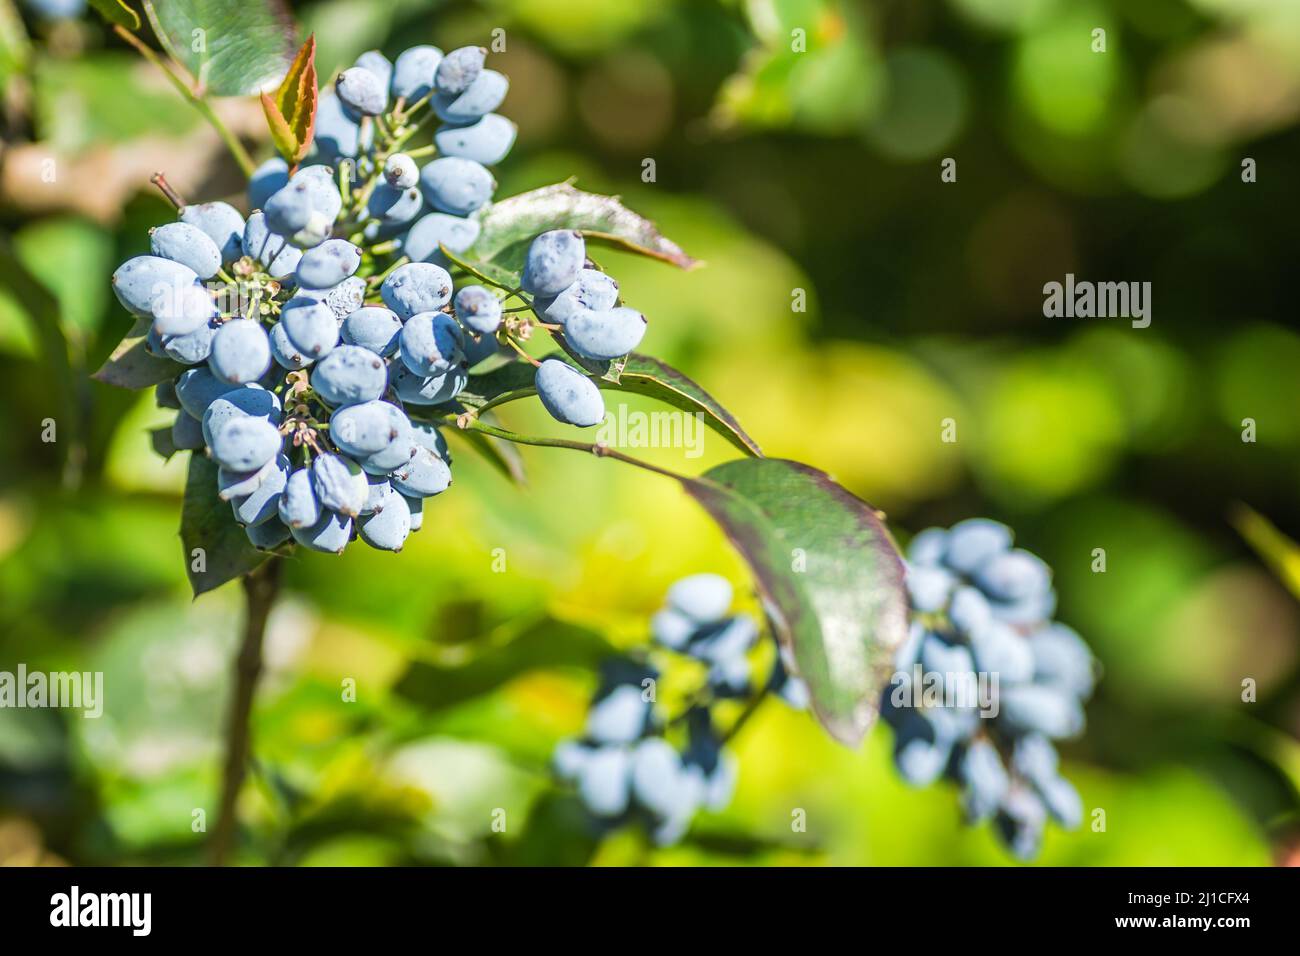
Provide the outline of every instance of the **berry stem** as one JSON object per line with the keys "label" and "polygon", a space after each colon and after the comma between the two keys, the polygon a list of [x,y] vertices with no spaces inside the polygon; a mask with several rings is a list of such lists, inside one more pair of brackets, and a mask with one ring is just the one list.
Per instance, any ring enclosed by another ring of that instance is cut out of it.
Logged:
{"label": "berry stem", "polygon": [[236,804],[245,775],[251,750],[250,719],[255,689],[262,667],[262,649],[267,621],[279,589],[282,561],[273,555],[262,566],[242,577],[246,600],[246,612],[243,636],[235,662],[233,695],[227,712],[226,745],[218,819],[211,839],[210,850],[212,865],[223,866],[228,862],[237,826]]}
{"label": "berry stem", "polygon": [[160,171],[153,174],[150,179],[150,182],[157,187],[174,207],[178,211],[188,204],[183,199],[168,182],[164,173]]}
{"label": "berry stem", "polygon": [[611,448],[601,442],[589,443],[563,439],[521,435],[502,428],[486,424],[477,418],[463,416],[457,422],[457,426],[465,430],[478,432],[518,444],[542,447],[564,448],[588,453],[600,458],[608,458],[623,462],[653,473],[680,481],[685,480],[686,476],[630,456]]}

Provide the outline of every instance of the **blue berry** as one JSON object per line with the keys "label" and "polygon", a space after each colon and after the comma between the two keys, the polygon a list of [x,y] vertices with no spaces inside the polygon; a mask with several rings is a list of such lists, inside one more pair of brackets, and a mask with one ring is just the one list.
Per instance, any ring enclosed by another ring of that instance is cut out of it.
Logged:
{"label": "blue berry", "polygon": [[318,98],[314,142],[323,159],[334,162],[342,158],[356,158],[361,150],[369,150],[373,139],[373,129],[368,129],[364,138],[358,122],[345,111],[342,104],[332,90],[323,90]]}
{"label": "blue berry", "polygon": [[201,420],[209,406],[219,397],[231,391],[231,385],[216,378],[207,367],[186,370],[176,380],[176,394],[184,410],[197,419]]}
{"label": "blue berry", "polygon": [[554,296],[562,292],[579,278],[585,259],[585,244],[581,233],[571,230],[553,230],[539,235],[530,243],[520,284],[524,290],[535,295]]}
{"label": "blue berry", "polygon": [[377,508],[370,514],[359,520],[358,525],[359,536],[368,544],[377,549],[399,552],[411,531],[411,517],[409,508],[403,495],[390,488]]}
{"label": "blue berry", "polygon": [[588,377],[560,359],[547,359],[538,367],[535,377],[535,386],[540,400],[549,413],[560,422],[581,427],[594,426],[604,420],[605,414],[603,399],[596,384]]}
{"label": "blue berry", "polygon": [[643,315],[635,310],[625,307],[618,307],[604,312],[584,311],[574,315],[565,323],[564,334],[565,339],[577,354],[596,360],[612,360],[632,352],[643,338],[647,324]]}
{"label": "blue berry", "polygon": [[351,243],[342,239],[329,239],[303,254],[296,271],[297,283],[304,288],[320,290],[333,288],[355,273],[361,263],[361,251]]}
{"label": "blue berry", "polygon": [[340,455],[324,454],[314,459],[310,468],[312,489],[322,506],[336,512],[352,517],[359,514],[368,496],[368,483],[366,475],[355,461]]}
{"label": "blue berry", "polygon": [[385,357],[390,356],[397,350],[402,329],[402,323],[394,312],[386,308],[373,306],[360,308],[347,316],[340,329],[342,339],[345,343],[360,346]]}
{"label": "blue berry", "polygon": [[375,116],[384,113],[387,105],[386,86],[376,74],[363,67],[352,67],[342,72],[337,79],[335,87],[337,96],[344,106],[355,113],[367,116]]}
{"label": "blue berry", "polygon": [[288,238],[271,230],[263,212],[254,212],[248,217],[243,236],[243,253],[259,261],[272,277],[281,280],[292,276],[302,256],[301,250],[290,243]]}
{"label": "blue berry", "polygon": [[443,312],[423,312],[410,317],[403,326],[400,337],[401,360],[410,371],[420,376],[432,376],[444,374],[463,361],[463,331],[452,317]]}
{"label": "blue berry", "polygon": [[208,359],[218,326],[213,323],[208,323],[185,335],[161,336],[159,340],[164,354],[178,363],[189,365],[195,365]]}
{"label": "blue berry", "polygon": [[402,153],[395,153],[387,158],[384,167],[384,176],[388,186],[401,190],[405,190],[417,185],[419,180],[419,168],[411,157]]}
{"label": "blue berry", "polygon": [[124,262],[113,274],[111,281],[114,292],[120,302],[127,310],[140,317],[151,317],[153,303],[158,296],[175,296],[178,290],[198,284],[198,275],[188,266],[159,256],[137,256]]}
{"label": "blue berry", "polygon": [[312,550],[329,553],[342,554],[351,538],[353,529],[353,522],[351,518],[330,510],[323,510],[316,523],[307,527],[290,529],[296,541]]}
{"label": "blue berry", "polygon": [[411,228],[402,244],[402,252],[414,262],[444,262],[439,246],[443,246],[455,253],[465,252],[477,239],[481,228],[477,221],[441,213],[431,213],[418,220]]}
{"label": "blue berry", "polygon": [[499,298],[481,285],[471,285],[460,288],[455,297],[455,309],[457,317],[465,327],[478,334],[494,334],[500,326],[502,319],[502,304]]}
{"label": "blue berry", "polygon": [[250,209],[263,209],[270,198],[287,184],[289,180],[288,164],[278,156],[267,160],[257,167],[250,179],[248,187],[248,201]]}
{"label": "blue berry", "polygon": [[443,308],[451,299],[453,286],[449,273],[441,266],[425,262],[412,262],[399,267],[384,279],[380,289],[382,300],[404,321],[420,313],[435,312]]}
{"label": "blue berry", "polygon": [[260,324],[250,319],[234,319],[223,324],[214,336],[208,361],[211,369],[218,378],[233,384],[239,384],[256,381],[269,369],[272,361],[269,339],[266,332]]}
{"label": "blue berry", "polygon": [[433,75],[434,86],[441,95],[458,95],[466,91],[482,72],[487,52],[484,47],[466,46],[452,51],[439,59]]}
{"label": "blue berry", "polygon": [[315,360],[314,356],[308,356],[291,341],[287,333],[284,322],[280,321],[273,326],[268,334],[272,355],[276,363],[290,371],[299,370],[309,365]]}
{"label": "blue berry", "polygon": [[434,76],[443,58],[443,53],[439,48],[429,45],[419,45],[407,49],[396,58],[391,79],[390,90],[394,97],[405,99],[408,105],[431,94],[433,88]]}
{"label": "blue berry", "polygon": [[212,279],[222,267],[221,251],[211,237],[196,226],[183,222],[171,222],[150,231],[151,254],[187,265],[201,279]]}
{"label": "blue berry", "polygon": [[245,230],[245,219],[235,208],[224,202],[211,202],[182,207],[179,213],[180,221],[197,227],[211,238],[221,252],[223,263],[229,265],[243,255],[242,240]]}
{"label": "blue berry", "polygon": [[999,699],[1000,717],[1010,728],[1020,733],[1039,733],[1050,738],[1066,738],[1076,736],[1082,729],[1085,720],[1078,700],[1063,689],[1040,684],[1021,684],[1001,688]]}
{"label": "blue berry", "polygon": [[457,94],[437,93],[433,100],[434,109],[439,118],[448,123],[470,123],[497,110],[503,102],[509,90],[509,80],[501,73],[491,70],[483,70],[464,92]]}
{"label": "blue berry", "polygon": [[467,384],[468,376],[463,367],[454,368],[440,375],[422,376],[412,372],[402,363],[394,362],[393,387],[397,394],[404,402],[415,405],[437,405],[448,401],[455,397]]}
{"label": "blue berry", "polygon": [[411,497],[430,497],[445,491],[451,482],[450,470],[444,461],[426,447],[420,445],[409,461],[392,472],[391,482],[394,489]]}
{"label": "blue berry", "polygon": [[290,530],[278,519],[273,518],[259,524],[246,526],[246,533],[251,544],[259,550],[270,551],[282,545],[289,540]]}
{"label": "blue berry", "polygon": [[595,269],[583,268],[579,272],[575,281],[554,296],[540,297],[534,301],[534,308],[550,322],[564,325],[571,317],[587,311],[602,312],[613,309],[617,304],[619,289],[618,283],[611,277]]}
{"label": "blue berry", "polygon": [[592,749],[579,771],[578,786],[579,796],[592,814],[603,817],[617,817],[627,810],[630,798],[630,781],[631,757],[627,750],[620,747],[612,746]]}
{"label": "blue berry", "polygon": [[605,744],[631,743],[643,737],[651,719],[651,703],[644,698],[643,690],[637,685],[624,684],[612,688],[609,693],[594,703],[588,713],[585,729],[585,736],[595,742]]}
{"label": "blue berry", "polygon": [[496,165],[507,156],[515,141],[517,129],[514,123],[496,113],[489,113],[474,121],[461,124],[448,124],[440,127],[433,137],[439,155],[466,159],[488,166]]}
{"label": "blue berry", "polygon": [[997,554],[1010,548],[1012,539],[1010,531],[1005,525],[986,519],[969,519],[955,525],[949,531],[945,556],[945,560],[949,567],[968,576]]}
{"label": "blue berry", "polygon": [[270,463],[270,469],[256,489],[249,495],[230,499],[236,521],[244,525],[257,525],[275,518],[278,512],[278,504],[286,485],[290,470],[288,458],[281,454]]}
{"label": "blue berry", "polygon": [[667,595],[667,605],[698,624],[714,623],[725,617],[732,604],[734,593],[731,583],[717,574],[703,573],[681,578],[671,586]]}
{"label": "blue berry", "polygon": [[211,443],[212,436],[229,421],[237,417],[251,416],[262,418],[276,427],[282,420],[282,403],[276,394],[258,385],[250,383],[225,392],[212,401],[202,415],[203,434],[207,443]]}
{"label": "blue berry", "polygon": [[282,446],[282,437],[276,427],[263,419],[247,416],[233,419],[213,435],[210,448],[213,459],[222,467],[234,472],[248,472],[256,470],[275,458]]}
{"label": "blue berry", "polygon": [[292,529],[310,528],[317,524],[321,516],[321,505],[312,484],[310,470],[304,467],[294,471],[287,480],[285,489],[278,503],[279,514],[282,521]]}
{"label": "blue berry", "polygon": [[377,453],[388,447],[402,433],[394,421],[395,416],[402,415],[401,411],[391,404],[379,400],[340,408],[333,413],[330,420],[330,438],[342,452],[360,459]]}
{"label": "blue berry", "polygon": [[484,166],[471,160],[454,157],[444,157],[432,161],[423,168],[420,175],[421,189],[430,206],[439,211],[459,216],[467,216],[489,201],[496,187],[496,183],[491,174]]}
{"label": "blue berry", "polygon": [[358,346],[339,345],[314,366],[311,376],[311,384],[319,396],[330,406],[357,404],[381,398],[387,386],[387,370],[384,360],[374,353]]}
{"label": "blue berry", "polygon": [[211,294],[202,285],[187,285],[177,288],[165,288],[155,297],[151,306],[152,326],[159,334],[164,336],[187,335],[200,329],[217,318],[218,312]]}

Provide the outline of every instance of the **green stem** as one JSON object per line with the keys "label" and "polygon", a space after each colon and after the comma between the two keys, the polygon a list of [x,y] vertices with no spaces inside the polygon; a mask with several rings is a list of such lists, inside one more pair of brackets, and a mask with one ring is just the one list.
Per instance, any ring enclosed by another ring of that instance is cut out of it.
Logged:
{"label": "green stem", "polygon": [[220,118],[206,99],[194,91],[175,70],[172,65],[163,59],[130,31],[117,24],[113,30],[134,48],[147,60],[162,70],[176,88],[207,121],[219,135],[247,178],[251,178],[256,167],[250,155],[239,140]]}
{"label": "green stem", "polygon": [[476,418],[470,418],[460,425],[463,430],[474,431],[518,444],[542,447],[562,448],[585,452],[600,458],[608,458],[626,463],[650,472],[679,481],[685,480],[685,476],[615,450],[600,442],[590,443],[564,439],[521,435],[499,427],[486,424]]}

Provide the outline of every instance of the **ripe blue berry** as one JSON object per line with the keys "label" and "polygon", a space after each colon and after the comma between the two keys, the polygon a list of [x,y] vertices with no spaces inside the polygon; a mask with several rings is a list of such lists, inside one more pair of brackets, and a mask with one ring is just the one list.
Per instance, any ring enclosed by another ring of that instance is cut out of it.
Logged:
{"label": "ripe blue berry", "polygon": [[591,379],[560,359],[547,359],[540,364],[535,376],[535,387],[544,406],[551,415],[561,422],[581,427],[591,427],[604,420],[605,414],[603,399],[597,386]]}
{"label": "ripe blue berry", "polygon": [[183,222],[171,222],[150,231],[151,254],[187,265],[201,279],[212,279],[223,265],[221,251],[211,237],[196,226]]}
{"label": "ripe blue berry", "polygon": [[387,368],[382,358],[367,349],[350,345],[339,345],[314,366],[311,376],[311,384],[323,401],[332,406],[356,404],[381,398],[387,386]]}
{"label": "ripe blue berry", "polygon": [[484,166],[471,160],[454,157],[444,157],[432,161],[422,169],[420,177],[421,188],[425,198],[433,208],[442,212],[460,216],[467,216],[486,203],[495,191],[496,183],[491,174]]}
{"label": "ripe blue berry", "polygon": [[233,384],[240,384],[257,380],[270,368],[272,359],[269,340],[266,332],[260,324],[250,319],[234,319],[223,324],[214,336],[208,361],[211,369],[218,378]]}
{"label": "ripe blue berry", "polygon": [[400,337],[401,360],[410,371],[420,376],[434,376],[444,374],[463,361],[463,331],[452,317],[443,312],[423,312],[410,317],[403,326]]}
{"label": "ripe blue berry", "polygon": [[588,358],[599,360],[613,360],[629,353],[635,349],[644,336],[647,324],[643,315],[635,310],[625,307],[618,307],[604,312],[582,311],[570,317],[565,324],[564,337],[575,352]]}
{"label": "ripe blue berry", "polygon": [[447,124],[437,130],[433,138],[439,155],[466,159],[488,166],[497,165],[507,156],[515,141],[517,128],[513,122],[495,113],[489,113],[474,121],[460,124]]}
{"label": "ripe blue berry", "polygon": [[571,230],[553,230],[539,235],[530,244],[521,281],[522,289],[535,295],[550,296],[558,295],[578,279],[585,260],[585,244],[581,233]]}
{"label": "ripe blue berry", "polygon": [[453,286],[449,273],[441,266],[425,262],[412,262],[399,267],[384,279],[380,289],[382,300],[404,321],[420,313],[435,312],[443,308],[451,299]]}

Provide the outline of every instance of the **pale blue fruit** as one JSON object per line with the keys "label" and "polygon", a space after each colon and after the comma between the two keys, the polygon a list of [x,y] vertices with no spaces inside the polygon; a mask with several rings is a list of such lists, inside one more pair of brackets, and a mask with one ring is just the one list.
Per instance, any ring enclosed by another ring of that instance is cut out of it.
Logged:
{"label": "pale blue fruit", "polygon": [[368,473],[367,478],[369,488],[367,499],[361,510],[361,515],[370,515],[383,509],[387,495],[395,494],[387,477],[383,475]]}
{"label": "pale blue fruit", "polygon": [[644,699],[641,688],[635,685],[625,684],[614,687],[607,695],[592,704],[587,716],[584,734],[587,739],[605,744],[631,743],[641,738],[648,728],[652,711],[651,703]]}
{"label": "pale blue fruit", "polygon": [[457,95],[466,91],[482,72],[487,52],[486,48],[475,46],[467,46],[456,49],[441,57],[434,70],[433,78],[434,86],[440,94]]}
{"label": "pale blue fruit", "polygon": [[1076,829],[1082,821],[1083,815],[1082,801],[1076,789],[1068,780],[1058,776],[1045,781],[1038,788],[1039,794],[1050,815],[1063,827],[1069,829]]}
{"label": "pale blue fruit", "polygon": [[223,393],[212,401],[204,412],[202,418],[202,427],[206,442],[210,444],[213,435],[234,418],[248,416],[263,418],[271,424],[278,427],[282,419],[282,402],[276,394],[253,382]]}
{"label": "pale blue fruit", "polygon": [[185,411],[181,411],[176,417],[171,430],[172,442],[175,448],[179,450],[196,450],[204,447],[205,441],[202,427],[200,423]]}
{"label": "pale blue fruit", "polygon": [[125,308],[136,316],[150,318],[154,301],[160,295],[174,294],[181,289],[198,284],[198,276],[189,266],[158,256],[138,256],[125,261],[113,274],[111,283],[118,300]]}
{"label": "pale blue fruit", "polygon": [[332,311],[324,301],[306,296],[295,296],[282,307],[279,325],[283,329],[289,343],[310,361],[325,357],[339,342],[339,325]]}
{"label": "pale blue fruit", "polygon": [[1014,549],[996,555],[982,565],[974,575],[975,583],[991,598],[997,601],[1014,602],[1030,599],[1047,591],[1051,585],[1051,570],[1040,558],[1022,549]]}
{"label": "pale blue fruit", "polygon": [[258,322],[248,319],[235,319],[224,323],[215,333],[208,361],[209,366],[217,377],[232,384],[240,384],[257,381],[269,369],[272,361],[269,339],[265,330]]}
{"label": "pale blue fruit", "polygon": [[333,511],[324,510],[316,523],[308,527],[291,529],[291,533],[296,541],[312,550],[329,553],[342,554],[351,538],[353,527],[353,519]]}
{"label": "pale blue fruit", "polygon": [[451,299],[453,286],[451,278],[446,269],[432,263],[422,262],[412,262],[399,267],[383,280],[380,290],[383,301],[404,321],[420,313],[435,312],[443,308]]}
{"label": "pale blue fruit", "polygon": [[947,546],[947,531],[941,528],[934,527],[926,529],[914,536],[908,547],[908,556],[911,562],[916,564],[933,565],[940,563],[945,557]]}
{"label": "pale blue fruit", "polygon": [[351,405],[374,400],[382,396],[388,384],[387,366],[383,359],[374,353],[358,346],[339,345],[316,364],[311,375],[311,384],[321,399],[331,406]]}
{"label": "pale blue fruit", "polygon": [[444,246],[454,253],[464,252],[477,240],[481,227],[477,221],[441,213],[431,213],[418,220],[411,228],[402,243],[401,251],[414,262],[445,263],[439,246]]}
{"label": "pale blue fruit", "polygon": [[633,309],[625,307],[618,307],[604,312],[585,311],[574,315],[565,323],[564,338],[578,355],[597,360],[612,360],[632,352],[643,339],[648,324],[642,314]]}
{"label": "pale blue fruit", "polygon": [[331,224],[341,212],[342,202],[334,168],[325,164],[314,164],[300,168],[290,179],[291,186],[303,185],[308,192],[313,210]]}
{"label": "pale blue fruit", "polygon": [[534,307],[547,321],[557,324],[563,324],[574,315],[587,311],[603,312],[615,308],[618,299],[619,285],[611,276],[594,269],[584,268],[579,271],[577,279],[555,296],[535,299]]}
{"label": "pale blue fruit", "polygon": [[373,127],[369,128],[363,138],[359,123],[345,111],[342,104],[332,90],[322,90],[318,100],[314,140],[315,145],[323,158],[333,162],[341,158],[355,158],[361,150],[368,150],[373,140]]}
{"label": "pale blue fruit", "polygon": [[581,427],[591,427],[603,421],[605,414],[603,399],[598,388],[592,380],[560,359],[548,359],[542,362],[535,375],[535,386],[542,404],[552,416],[561,422]]}
{"label": "pale blue fruit", "polygon": [[386,87],[375,73],[363,67],[353,67],[341,72],[335,84],[336,94],[343,105],[355,113],[368,116],[376,116],[385,112],[387,102]]}
{"label": "pale blue fruit", "polygon": [[419,180],[419,167],[411,157],[402,153],[394,153],[385,161],[384,170],[384,176],[388,185],[394,189],[403,190],[416,186]]}
{"label": "pale blue fruit", "polygon": [[461,124],[450,124],[440,127],[433,137],[439,155],[471,160],[486,166],[496,165],[507,156],[515,141],[517,128],[513,122],[495,113],[490,113],[473,122]]}
{"label": "pale blue fruit", "polygon": [[489,201],[496,188],[496,183],[491,174],[484,166],[471,160],[455,157],[445,157],[434,160],[423,167],[420,177],[421,189],[430,206],[439,211],[459,216],[467,216]]}
{"label": "pale blue fruit", "polygon": [[1028,734],[1017,738],[1012,753],[1012,767],[1018,775],[1039,787],[1057,775],[1059,763],[1059,757],[1054,747],[1047,738],[1039,734]]}
{"label": "pale blue fruit", "polygon": [[509,90],[509,81],[503,74],[492,70],[483,70],[464,92],[458,95],[438,93],[433,98],[434,109],[439,118],[449,123],[470,123],[500,108]]}
{"label": "pale blue fruit", "polygon": [[272,355],[276,363],[290,371],[299,370],[311,364],[315,359],[303,353],[289,338],[283,320],[272,326],[268,334]]}
{"label": "pale blue fruit", "polygon": [[419,444],[416,440],[411,423],[403,411],[391,405],[387,405],[388,423],[392,437],[390,442],[380,450],[358,459],[363,469],[371,474],[386,475],[408,463],[417,452]]}
{"label": "pale blue fruit", "polygon": [[938,735],[933,724],[914,711],[907,710],[898,718],[895,730],[895,764],[904,780],[916,787],[928,786],[938,779],[948,764],[951,753],[951,741]]}
{"label": "pale blue fruit", "polygon": [[393,471],[391,481],[393,488],[403,494],[413,497],[429,497],[439,494],[447,489],[451,482],[450,470],[444,461],[424,446],[419,446],[410,461]]}
{"label": "pale blue fruit", "polygon": [[670,608],[665,608],[655,613],[650,622],[651,632],[655,639],[668,648],[679,651],[683,650],[697,631],[699,624],[680,612]]}
{"label": "pale blue fruit", "polygon": [[382,112],[387,110],[389,89],[391,85],[394,69],[394,65],[380,50],[372,49],[359,55],[354,62],[354,67],[364,68],[376,77],[383,95],[383,108]]}
{"label": "pale blue fruit", "polygon": [[262,209],[268,226],[271,230],[282,235],[291,236],[308,226],[312,218],[313,209],[309,184],[300,180],[298,183],[287,184],[269,198]]}
{"label": "pale blue fruit", "polygon": [[179,288],[164,288],[154,299],[151,308],[154,329],[162,336],[188,335],[209,324],[219,315],[212,296],[205,287],[198,285],[187,285]]}
{"label": "pale blue fruit", "polygon": [[321,290],[305,289],[299,290],[295,298],[309,298],[322,302],[329,307],[339,324],[350,314],[363,306],[367,287],[365,280],[355,275],[330,288]]}
{"label": "pale blue fruit", "polygon": [[432,451],[450,466],[453,462],[451,454],[445,438],[440,429],[432,423],[420,421],[409,422],[410,426],[410,434],[414,441]]}
{"label": "pale blue fruit", "polygon": [[359,514],[367,499],[369,486],[366,475],[355,461],[344,456],[333,454],[323,454],[313,460],[310,471],[313,491],[323,507],[351,517]]}
{"label": "pale blue fruit", "polygon": [[999,718],[1015,731],[1021,733],[1040,733],[1049,738],[1066,738],[1076,736],[1084,727],[1084,716],[1078,700],[1066,690],[1053,686],[1033,684],[1020,684],[1000,688],[999,703]]}
{"label": "pale blue fruit", "polygon": [[964,520],[949,529],[945,559],[948,566],[963,574],[970,575],[975,573],[980,566],[997,554],[1010,548],[1012,540],[1011,532],[1006,526],[988,519],[977,518]]}
{"label": "pale blue fruit", "polygon": [[210,404],[219,397],[232,390],[230,385],[216,378],[207,367],[186,370],[176,380],[176,394],[183,408],[196,419],[201,420]]}
{"label": "pale blue fruit", "polygon": [[725,617],[732,604],[734,593],[731,583],[720,575],[709,573],[701,573],[682,578],[673,584],[668,591],[666,600],[668,606],[699,624],[716,622]]}
{"label": "pale blue fruit", "polygon": [[502,304],[500,298],[481,285],[470,285],[460,288],[455,297],[455,306],[456,316],[465,327],[480,335],[490,335],[495,333],[500,326],[502,319]]}
{"label": "pale blue fruit", "polygon": [[214,434],[210,448],[213,459],[222,467],[234,472],[248,472],[257,470],[275,457],[282,447],[282,437],[277,428],[261,418],[245,417],[232,419],[219,431]]}
{"label": "pale blue fruit", "polygon": [[250,179],[247,194],[250,209],[263,209],[270,197],[283,188],[289,181],[288,166],[284,159],[277,156],[267,160],[257,167]]}
{"label": "pale blue fruit", "polygon": [[1088,646],[1074,630],[1063,624],[1054,623],[1032,635],[1026,643],[1032,657],[1035,680],[1064,688],[1079,697],[1087,697],[1093,690],[1096,665]]}
{"label": "pale blue fruit", "polygon": [[958,778],[964,785],[963,804],[970,822],[982,821],[992,816],[1001,804],[1007,792],[1010,780],[997,749],[985,739],[976,739],[965,747],[957,767]]}
{"label": "pale blue fruit", "polygon": [[581,233],[571,230],[553,230],[541,234],[534,239],[529,247],[521,280],[523,290],[535,295],[557,296],[578,279],[585,260],[585,243]]}
{"label": "pale blue fruit", "polygon": [[312,484],[310,470],[304,467],[293,471],[287,481],[285,489],[278,503],[280,519],[291,528],[309,528],[317,524],[321,516],[321,505]]}
{"label": "pale blue fruit", "polygon": [[376,186],[367,202],[366,217],[378,221],[367,225],[367,237],[372,238],[386,232],[393,232],[416,219],[424,209],[424,197],[418,186],[396,187],[383,182]]}
{"label": "pale blue fruit", "polygon": [[630,800],[630,784],[631,756],[625,748],[614,746],[594,749],[583,766],[578,781],[578,793],[586,808],[595,816],[610,817],[619,816],[627,810]]}
{"label": "pale blue fruit", "polygon": [[273,232],[270,228],[264,213],[259,211],[251,214],[247,221],[243,236],[243,248],[245,254],[257,260],[274,279],[281,280],[292,277],[303,253],[284,236]]}
{"label": "pale blue fruit", "polygon": [[413,533],[419,531],[422,526],[423,516],[423,499],[418,497],[414,498],[409,496],[403,495],[410,512],[410,529]]}
{"label": "pale blue fruit", "polygon": [[245,229],[245,218],[232,206],[223,202],[211,202],[182,207],[179,213],[180,221],[197,227],[209,236],[221,252],[223,264],[230,265],[244,254],[241,244]]}
{"label": "pale blue fruit", "polygon": [[296,282],[304,288],[320,290],[332,288],[353,275],[361,264],[361,251],[351,243],[342,239],[328,239],[303,254],[296,271]]}
{"label": "pale blue fruit", "polygon": [[403,433],[395,421],[396,416],[404,414],[393,405],[379,400],[360,404],[345,406],[335,411],[330,420],[330,437],[339,450],[358,459],[373,455],[385,449]]}
{"label": "pale blue fruit", "polygon": [[237,521],[245,526],[257,525],[274,518],[278,512],[278,504],[286,485],[290,470],[288,458],[281,454],[271,463],[273,467],[254,491],[248,496],[231,498],[232,510]]}
{"label": "pale blue fruit", "polygon": [[360,538],[374,548],[396,552],[400,551],[411,531],[411,515],[403,495],[389,488],[379,507],[358,522],[358,529]]}
{"label": "pale blue fruit", "polygon": [[978,672],[997,675],[1002,684],[1027,682],[1034,678],[1034,658],[1030,643],[1009,626],[997,621],[992,621],[981,629],[968,635]]}
{"label": "pale blue fruit", "polygon": [[159,340],[164,355],[179,363],[187,365],[195,365],[208,359],[218,326],[214,323],[208,323],[189,333],[175,336],[161,336]]}
{"label": "pale blue fruit", "polygon": [[287,468],[287,458],[281,453],[259,469],[249,472],[235,472],[222,468],[218,469],[218,497],[223,501],[245,497],[255,492],[283,466]]}
{"label": "pale blue fruit", "polygon": [[402,363],[394,362],[393,387],[403,402],[414,405],[434,405],[449,401],[457,395],[467,385],[468,375],[463,367],[456,367],[443,374],[434,376],[420,376],[412,372]]}
{"label": "pale blue fruit", "polygon": [[907,568],[906,583],[911,604],[913,609],[925,613],[933,613],[944,610],[958,580],[946,569],[927,565],[909,564]]}
{"label": "pale blue fruit", "polygon": [[210,279],[216,275],[222,264],[221,251],[211,237],[196,226],[183,222],[171,222],[150,231],[150,246],[153,255],[184,264],[194,271],[200,279]]}
{"label": "pale blue fruit", "polygon": [[639,743],[633,751],[630,774],[632,789],[637,803],[658,817],[675,818],[687,811],[692,812],[698,807],[701,795],[697,781],[687,774],[680,755],[667,741],[660,737],[651,737]]}
{"label": "pale blue fruit", "polygon": [[289,540],[290,530],[280,521],[274,518],[256,525],[247,526],[245,530],[250,542],[256,549],[264,551],[270,551],[282,545]]}
{"label": "pale blue fruit", "polygon": [[342,339],[345,343],[360,346],[385,357],[390,356],[397,350],[402,329],[402,323],[395,313],[387,308],[372,306],[359,308],[346,317],[340,330]]}
{"label": "pale blue fruit", "polygon": [[418,45],[407,49],[396,58],[391,78],[390,91],[393,97],[404,99],[408,105],[427,96],[432,92],[435,74],[443,58],[443,52],[439,48],[429,45]]}
{"label": "pale blue fruit", "polygon": [[423,312],[410,317],[404,325],[400,337],[401,360],[409,370],[417,375],[426,377],[444,374],[464,361],[463,342],[464,332],[451,316],[441,312]]}

